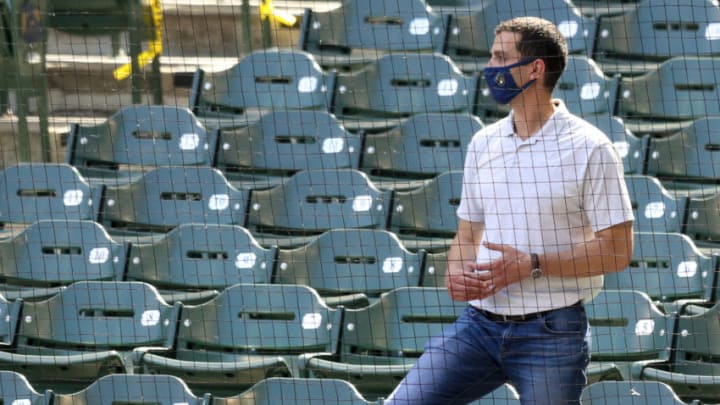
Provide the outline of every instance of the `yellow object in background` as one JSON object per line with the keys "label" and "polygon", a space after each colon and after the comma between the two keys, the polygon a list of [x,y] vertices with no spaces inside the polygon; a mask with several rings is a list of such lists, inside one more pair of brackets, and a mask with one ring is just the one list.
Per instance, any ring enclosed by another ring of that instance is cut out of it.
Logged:
{"label": "yellow object in background", "polygon": [[286,26],[291,27],[295,25],[298,19],[293,15],[289,13],[275,10],[272,3],[272,0],[262,0],[260,7],[260,15],[261,19],[272,18],[278,19],[277,21]]}
{"label": "yellow object in background", "polygon": [[[163,46],[162,41],[163,20],[161,2],[160,0],[152,0],[151,7],[151,15],[155,32],[154,39],[149,42],[149,49],[139,54],[138,59],[138,64],[141,69],[153,60],[157,56],[161,54]],[[128,78],[132,72],[132,63],[128,63],[116,69],[113,73],[114,78],[119,81]]]}

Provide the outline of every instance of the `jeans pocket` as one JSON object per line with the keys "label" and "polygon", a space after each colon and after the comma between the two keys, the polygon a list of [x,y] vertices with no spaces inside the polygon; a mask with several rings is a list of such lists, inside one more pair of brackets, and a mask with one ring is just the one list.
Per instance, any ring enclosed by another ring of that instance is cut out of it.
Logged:
{"label": "jeans pocket", "polygon": [[584,337],[587,331],[588,323],[584,308],[580,307],[569,307],[552,311],[543,317],[543,324],[545,331],[552,334],[567,335],[581,335]]}

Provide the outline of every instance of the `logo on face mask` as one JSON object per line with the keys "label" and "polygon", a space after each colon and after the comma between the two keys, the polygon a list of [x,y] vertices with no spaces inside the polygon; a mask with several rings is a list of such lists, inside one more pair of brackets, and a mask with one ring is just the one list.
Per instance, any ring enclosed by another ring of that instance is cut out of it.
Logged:
{"label": "logo on face mask", "polygon": [[537,80],[533,79],[521,87],[517,85],[510,72],[511,68],[528,65],[533,62],[536,58],[528,58],[513,64],[499,67],[486,67],[483,73],[490,90],[491,95],[495,102],[502,105],[507,104],[518,95],[534,83]]}

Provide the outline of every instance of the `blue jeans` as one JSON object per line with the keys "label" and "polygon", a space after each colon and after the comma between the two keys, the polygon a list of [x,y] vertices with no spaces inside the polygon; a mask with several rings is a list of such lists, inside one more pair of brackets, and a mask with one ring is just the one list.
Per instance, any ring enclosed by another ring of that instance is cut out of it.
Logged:
{"label": "blue jeans", "polygon": [[429,341],[423,354],[387,400],[384,405],[435,405],[466,404],[480,398],[508,382],[516,389],[523,405],[537,405],[580,404],[579,399],[586,381],[585,369],[589,360],[589,350],[585,338],[588,325],[584,308],[580,305],[554,310],[536,319],[519,322],[495,322],[488,319],[474,307],[468,306],[455,323],[438,336]]}

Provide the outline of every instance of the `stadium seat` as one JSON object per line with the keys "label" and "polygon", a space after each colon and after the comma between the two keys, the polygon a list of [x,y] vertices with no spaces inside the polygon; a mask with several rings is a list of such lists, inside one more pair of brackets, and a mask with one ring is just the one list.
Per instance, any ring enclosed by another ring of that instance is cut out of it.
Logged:
{"label": "stadium seat", "polygon": [[0,370],[0,403],[4,404],[19,405],[52,405],[53,395],[51,392],[47,392],[39,393],[29,382],[24,375],[13,371],[4,370]]}
{"label": "stadium seat", "polygon": [[621,272],[606,274],[604,287],[611,289],[633,289],[648,294],[652,299],[671,305],[673,301],[690,299],[706,302],[713,302],[716,298],[715,290],[717,258],[705,254],[698,249],[693,241],[686,235],[678,233],[648,232],[635,232],[634,249],[629,267]]}
{"label": "stadium seat", "polygon": [[346,128],[351,131],[361,130],[378,132],[397,126],[406,118],[418,113],[461,112],[472,112],[478,76],[465,75],[461,73],[451,59],[438,53],[390,53],[355,72],[338,75],[336,89],[331,110],[341,121]]}
{"label": "stadium seat", "polygon": [[464,72],[475,72],[482,71],[489,60],[491,47],[495,37],[494,32],[496,26],[501,22],[511,18],[525,16],[534,16],[544,18],[556,24],[568,43],[568,51],[573,54],[590,55],[594,44],[597,21],[580,14],[579,10],[568,1],[560,0],[488,0],[483,2],[484,7],[473,13],[454,14],[448,23],[447,38],[443,53],[449,56],[460,68]]}
{"label": "stadium seat", "polygon": [[582,394],[581,401],[581,405],[686,405],[687,403],[681,400],[669,385],[663,383],[651,381],[602,381],[591,384],[584,389]]}
{"label": "stadium seat", "polygon": [[340,379],[294,378],[273,377],[264,379],[238,395],[229,398],[213,397],[212,405],[238,405],[242,404],[267,405],[276,405],[280,404],[288,405],[325,404],[350,405],[382,405],[382,401],[372,402],[368,401],[348,382]]}
{"label": "stadium seat", "polygon": [[662,232],[681,232],[683,228],[688,201],[688,196],[683,194],[675,194],[666,189],[658,179],[652,176],[642,175],[626,175],[625,178],[635,217],[634,225],[635,231]]}
{"label": "stadium seat", "polygon": [[0,241],[0,294],[12,300],[20,298],[36,300],[52,296],[73,282],[87,280],[123,280],[128,245],[114,241],[100,224],[86,220],[40,220],[32,224],[14,237]]}
{"label": "stadium seat", "polygon": [[172,106],[157,106],[135,105],[122,108],[101,124],[90,126],[71,124],[66,155],[66,163],[74,166],[85,176],[91,179],[98,176],[103,181],[125,180],[140,177],[142,173],[159,166],[211,166],[216,144],[215,133],[206,130],[189,109]]}
{"label": "stadium seat", "polygon": [[414,188],[420,186],[428,179],[451,170],[462,170],[468,144],[474,135],[485,126],[477,117],[467,113],[420,113],[410,117],[399,126],[380,133],[365,134],[361,170],[368,174],[373,182],[380,188],[397,190]]}
{"label": "stadium seat", "polygon": [[715,1],[709,0],[646,0],[637,3],[635,7],[615,16],[604,16],[599,19],[598,31],[595,49],[593,56],[606,74],[620,73],[624,76],[639,75],[656,69],[660,63],[676,56],[697,56],[714,57],[720,55],[720,44],[717,40],[720,34],[720,9]]}
{"label": "stadium seat", "polygon": [[3,319],[4,322],[0,323],[0,349],[7,349],[15,343],[17,328],[20,322],[21,311],[22,307],[22,300],[8,301],[4,296],[0,295],[0,314],[4,314]]}
{"label": "stadium seat", "polygon": [[424,256],[424,252],[414,253],[408,251],[394,234],[380,229],[357,229],[337,228],[325,232],[307,244],[293,249],[280,249],[274,283],[307,285],[317,290],[329,306],[342,305],[347,308],[367,306],[382,293],[399,287],[419,286]]}
{"label": "stadium seat", "polygon": [[236,187],[243,189],[269,188],[280,184],[293,174],[302,170],[347,168],[358,169],[361,153],[363,136],[346,131],[335,117],[326,111],[306,110],[301,111],[281,110],[265,114],[256,122],[247,127],[231,130],[219,130],[219,147],[215,164]]}
{"label": "stadium seat", "polygon": [[276,248],[265,249],[256,242],[248,230],[236,225],[187,223],[179,225],[155,243],[145,244],[131,244],[126,274],[126,280],[147,282],[157,287],[165,300],[169,302],[180,301],[184,304],[191,304],[206,300],[217,295],[218,291],[238,283],[270,283],[275,266]]}
{"label": "stadium seat", "polygon": [[339,335],[342,311],[328,308],[317,293],[309,287],[297,285],[285,285],[237,284],[226,289],[214,299],[201,305],[184,307],[175,346],[170,350],[151,350],[137,349],[134,356],[142,374],[171,374],[182,378],[195,392],[208,392],[220,396],[234,395],[265,378],[297,376],[296,359],[302,353],[335,353]]}
{"label": "stadium seat", "polygon": [[283,109],[306,109],[325,110],[329,108],[335,85],[335,74],[322,69],[311,54],[300,50],[280,48],[269,48],[255,51],[243,57],[236,65],[225,71],[208,73],[199,68],[194,75],[190,95],[190,108],[209,129],[242,127],[258,120],[261,115],[269,111]]}
{"label": "stadium seat", "polygon": [[377,189],[363,172],[351,169],[337,169],[335,170],[316,170],[302,171],[293,175],[283,184],[267,190],[254,190],[251,195],[250,208],[246,226],[261,245],[288,248],[303,245],[319,234],[328,230],[338,228],[357,228],[386,229],[391,205],[392,192]]}
{"label": "stadium seat", "polygon": [[208,167],[176,167],[162,166],[148,172],[136,181],[124,184],[106,186],[101,214],[101,221],[112,234],[133,234],[165,232],[183,223],[220,224],[233,224],[244,225],[247,205],[250,191],[237,189],[231,186],[219,170]]}
{"label": "stadium seat", "polygon": [[614,113],[620,81],[620,76],[607,77],[593,60],[584,55],[569,55],[566,68],[557,84],[552,96],[563,100],[568,110],[583,117],[599,115],[605,117]]}
{"label": "stadium seat", "polygon": [[720,306],[717,302],[714,306],[689,313],[683,311],[677,318],[677,324],[672,346],[670,348],[671,355],[669,359],[657,361],[645,361],[636,363],[633,369],[633,377],[637,379],[657,381],[670,385],[680,398],[686,401],[699,400],[705,403],[717,403],[720,398],[720,364],[718,360],[720,353],[720,345],[717,338],[720,334],[720,325],[718,321]]}
{"label": "stadium seat", "polygon": [[696,120],[676,133],[667,136],[651,138],[649,144],[647,167],[646,173],[657,177],[667,183],[671,181],[680,186],[686,183],[714,183],[720,175],[720,158],[715,154],[720,148],[720,138],[716,134],[720,124],[720,117],[704,117]]}
{"label": "stadium seat", "polygon": [[458,223],[456,212],[460,202],[462,192],[463,170],[455,170],[440,174],[429,180],[422,186],[415,189],[404,191],[396,191],[394,195],[389,230],[396,233],[408,249],[415,251],[419,249],[434,252],[447,250],[457,231]]}
{"label": "stadium seat", "polygon": [[631,369],[633,362],[643,360],[664,360],[670,357],[668,350],[673,339],[675,316],[661,312],[648,295],[639,291],[629,290],[613,290],[605,287],[593,300],[584,304],[590,328],[589,335],[591,360],[586,372],[590,382],[615,379],[628,380],[632,377]]}
{"label": "stadium seat", "polygon": [[[720,58],[688,56],[679,56],[668,60],[659,65],[656,69],[636,77],[623,77],[620,83],[620,93],[615,114],[623,118],[627,127],[635,134],[652,134],[656,136],[677,132],[697,119],[707,117],[720,115],[720,75],[715,74],[720,68]],[[643,42],[655,42],[651,39]],[[660,5],[657,9],[664,9]]]}
{"label": "stadium seat", "polygon": [[716,189],[715,193],[697,196],[691,196],[688,201],[688,212],[684,232],[692,238],[701,248],[708,247],[717,247],[720,240],[720,189]]}
{"label": "stadium seat", "polygon": [[41,219],[65,219],[96,220],[98,215],[97,208],[101,199],[102,190],[98,187],[91,186],[81,174],[70,165],[58,163],[21,163],[16,165],[7,167],[0,173],[0,193],[3,197],[0,201],[0,230],[4,227],[9,228],[12,224],[27,225]]}
{"label": "stadium seat", "polygon": [[444,25],[442,16],[432,11],[423,0],[396,0],[392,1],[376,0],[357,1],[353,0],[340,1],[340,7],[324,12],[316,12],[311,8],[307,8],[303,15],[298,43],[298,48],[313,54],[324,69],[336,69],[342,71],[356,70],[388,53],[433,52],[442,44],[444,37]]}
{"label": "stadium seat", "polygon": [[622,120],[618,117],[606,115],[595,115],[582,117],[587,121],[603,131],[610,139],[622,160],[625,174],[645,174],[645,164],[650,136],[646,135],[642,136],[637,136],[626,128]]}
{"label": "stadium seat", "polygon": [[56,395],[53,400],[53,405],[72,405],[87,404],[104,405],[127,404],[178,405],[211,405],[211,395],[206,394],[201,397],[196,396],[180,378],[167,375],[131,375],[115,374],[101,377],[88,386],[76,392]]}
{"label": "stadium seat", "polygon": [[132,373],[133,367],[129,355],[134,348],[156,346],[170,349],[176,333],[176,324],[180,314],[180,306],[165,303],[154,288],[144,283],[120,281],[81,281],[72,284],[49,299],[40,301],[24,301],[22,305],[22,317],[14,344],[0,351],[0,369],[22,372],[36,389],[51,389],[58,392],[72,392],[85,387],[100,376],[116,373]]}
{"label": "stadium seat", "polygon": [[334,356],[322,355],[313,355],[303,356],[301,369],[306,377],[339,378],[351,382],[367,398],[387,397],[409,370],[423,350],[427,340],[437,335],[458,317],[467,304],[452,300],[444,289],[420,287],[407,287],[395,289],[383,294],[380,299],[367,307],[359,309],[347,309],[344,316],[343,329],[339,354]]}
{"label": "stadium seat", "polygon": [[432,252],[427,253],[425,261],[425,266],[423,270],[423,276],[421,282],[421,287],[445,287],[445,277],[447,262],[447,251],[434,253]]}

